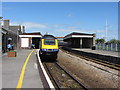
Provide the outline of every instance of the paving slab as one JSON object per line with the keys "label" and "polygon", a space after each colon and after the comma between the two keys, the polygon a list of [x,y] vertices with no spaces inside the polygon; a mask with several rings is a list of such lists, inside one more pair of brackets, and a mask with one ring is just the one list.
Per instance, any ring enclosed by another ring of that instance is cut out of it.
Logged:
{"label": "paving slab", "polygon": [[37,64],[36,52],[33,52],[33,53],[30,58],[26,68],[26,71],[24,76],[24,80],[22,88],[29,88],[27,87],[32,88],[43,88],[43,84],[40,77]]}
{"label": "paving slab", "polygon": [[110,56],[116,57],[120,57],[118,52],[110,51],[101,50],[97,50],[85,49],[73,48],[71,49],[81,51],[88,52],[97,54]]}
{"label": "paving slab", "polygon": [[[18,83],[19,78],[21,73],[22,68],[27,57],[32,50],[22,49],[23,50],[19,50],[18,54],[17,52],[17,57],[8,57],[7,54],[4,54],[2,57],[2,88],[16,88],[16,87]],[[23,87],[21,88],[43,88],[40,76],[39,75],[38,70],[35,65],[37,64],[35,64],[36,62],[36,57],[35,52],[33,52],[27,65],[25,72],[24,80],[23,81]]]}

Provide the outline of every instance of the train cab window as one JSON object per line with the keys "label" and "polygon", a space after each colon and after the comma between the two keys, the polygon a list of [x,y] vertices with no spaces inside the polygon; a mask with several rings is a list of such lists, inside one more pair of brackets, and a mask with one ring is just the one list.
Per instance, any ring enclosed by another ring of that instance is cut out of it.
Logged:
{"label": "train cab window", "polygon": [[45,45],[55,45],[55,40],[53,39],[45,39],[44,42]]}

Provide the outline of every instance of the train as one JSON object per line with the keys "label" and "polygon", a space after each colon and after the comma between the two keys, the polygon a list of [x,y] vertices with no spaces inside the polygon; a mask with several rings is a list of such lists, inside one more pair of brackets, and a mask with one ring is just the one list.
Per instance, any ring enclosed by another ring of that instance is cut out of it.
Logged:
{"label": "train", "polygon": [[59,51],[58,42],[57,38],[56,38],[52,35],[44,35],[41,39],[40,44],[40,48],[39,52],[40,56],[42,59],[47,57],[48,58],[57,59],[57,55]]}

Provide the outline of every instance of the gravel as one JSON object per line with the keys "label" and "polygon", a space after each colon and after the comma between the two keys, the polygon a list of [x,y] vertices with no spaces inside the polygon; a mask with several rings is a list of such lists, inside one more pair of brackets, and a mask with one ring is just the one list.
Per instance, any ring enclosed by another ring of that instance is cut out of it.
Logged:
{"label": "gravel", "polygon": [[120,76],[119,78],[120,74],[119,71],[103,66],[89,61],[87,61],[78,57],[71,55],[68,53],[66,53],[60,50],[58,54],[58,58],[57,59],[60,64],[75,76],[84,84],[88,87],[91,88],[118,88],[120,83]]}

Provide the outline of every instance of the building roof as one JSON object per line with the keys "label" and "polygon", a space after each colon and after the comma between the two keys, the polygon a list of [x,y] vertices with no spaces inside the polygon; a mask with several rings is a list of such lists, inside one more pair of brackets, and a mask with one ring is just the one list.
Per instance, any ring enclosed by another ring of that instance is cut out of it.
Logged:
{"label": "building roof", "polygon": [[4,29],[5,32],[10,33],[17,35],[14,31],[6,29],[2,27],[2,32]]}
{"label": "building roof", "polygon": [[43,35],[39,32],[34,32],[32,33],[24,33],[21,35]]}
{"label": "building roof", "polygon": [[55,37],[58,38],[65,38],[63,37]]}
{"label": "building roof", "polygon": [[42,37],[42,36],[40,32],[35,32],[31,33],[24,33],[18,36],[21,37]]}
{"label": "building roof", "polygon": [[79,38],[84,37],[82,38],[87,37],[93,37],[94,34],[90,34],[84,33],[72,32],[74,33],[71,33],[65,36],[64,39],[73,38],[71,37],[75,38],[75,37]]}
{"label": "building roof", "polygon": [[21,29],[22,31],[21,25],[17,25],[16,27],[16,25],[12,25],[12,27],[9,23],[9,19],[7,19],[3,20],[4,24],[3,22],[2,28],[5,32],[5,29],[8,33],[12,33],[16,35],[22,34],[22,33]]}
{"label": "building roof", "polygon": [[17,31],[22,29],[21,28],[20,26],[9,26],[9,29],[13,31],[17,34]]}
{"label": "building roof", "polygon": [[72,33],[71,33],[65,36],[66,37],[72,35],[94,35],[92,34],[80,33],[74,32]]}
{"label": "building roof", "polygon": [[1,32],[4,34],[6,34],[8,31],[5,29],[3,27]]}

